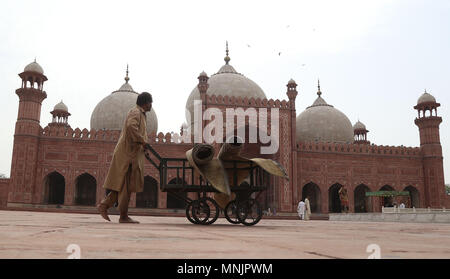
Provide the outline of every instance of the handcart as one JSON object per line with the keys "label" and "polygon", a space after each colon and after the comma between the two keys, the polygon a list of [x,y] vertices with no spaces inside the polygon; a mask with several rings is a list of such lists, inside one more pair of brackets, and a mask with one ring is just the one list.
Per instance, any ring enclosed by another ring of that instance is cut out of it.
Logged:
{"label": "handcart", "polygon": [[[194,174],[194,168],[190,166],[187,158],[162,158],[150,145],[146,145],[146,149],[145,156],[148,161],[159,170],[160,178],[160,190],[186,202],[186,218],[193,224],[209,225],[214,223],[220,215],[221,209],[215,200],[206,193],[217,193],[218,191],[200,175],[196,178]],[[270,181],[270,174],[253,162],[235,161],[224,161],[230,167],[225,169],[233,171],[230,173],[236,174],[238,170],[249,170],[249,176],[246,182],[237,185],[237,176],[233,174],[234,182],[230,187],[231,191],[236,198],[228,202],[223,211],[226,219],[233,224],[242,224],[248,226],[256,225],[262,217],[262,209],[258,199],[261,193],[268,188]],[[169,172],[176,175],[175,184],[168,183],[168,178]],[[189,192],[197,192],[196,199],[189,198],[187,195],[181,195]]]}

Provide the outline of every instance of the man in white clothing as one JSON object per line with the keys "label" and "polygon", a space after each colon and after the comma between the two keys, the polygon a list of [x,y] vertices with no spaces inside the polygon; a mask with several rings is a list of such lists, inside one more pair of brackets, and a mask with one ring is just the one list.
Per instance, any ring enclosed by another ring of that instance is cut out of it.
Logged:
{"label": "man in white clothing", "polygon": [[297,211],[300,219],[303,220],[304,220],[305,206],[305,202],[304,202],[301,200],[298,204],[298,206]]}

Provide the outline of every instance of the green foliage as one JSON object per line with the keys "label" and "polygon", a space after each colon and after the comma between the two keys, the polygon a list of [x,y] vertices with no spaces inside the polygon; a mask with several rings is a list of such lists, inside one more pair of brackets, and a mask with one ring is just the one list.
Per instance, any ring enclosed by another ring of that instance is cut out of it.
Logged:
{"label": "green foliage", "polygon": [[450,195],[450,184],[446,184],[445,186],[446,190],[446,194],[449,195]]}

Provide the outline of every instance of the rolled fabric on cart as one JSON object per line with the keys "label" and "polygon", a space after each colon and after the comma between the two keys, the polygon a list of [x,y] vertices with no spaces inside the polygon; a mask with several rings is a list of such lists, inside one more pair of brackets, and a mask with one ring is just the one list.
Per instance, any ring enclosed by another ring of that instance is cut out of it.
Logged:
{"label": "rolled fabric on cart", "polygon": [[197,165],[204,165],[208,163],[213,159],[215,150],[213,146],[208,144],[195,144],[193,148],[192,149],[192,158]]}
{"label": "rolled fabric on cart", "polygon": [[250,175],[249,169],[252,162],[266,171],[270,174],[289,179],[286,171],[284,167],[274,160],[261,158],[245,158],[239,154],[243,146],[242,139],[235,137],[229,139],[222,145],[217,158],[213,158],[214,152],[214,146],[207,144],[197,144],[191,149],[186,152],[186,156],[191,166],[210,183],[213,187],[220,192],[214,194],[214,199],[223,210],[230,200],[235,199],[235,194],[231,192],[230,185],[239,185],[245,181]]}
{"label": "rolled fabric on cart", "polygon": [[227,174],[220,159],[213,158],[214,154],[214,146],[207,144],[196,144],[194,147],[186,152],[186,156],[189,163],[192,167],[218,191],[225,194],[229,196],[231,193],[227,175]]}
{"label": "rolled fabric on cart", "polygon": [[[262,168],[270,174],[289,179],[286,171],[284,167],[276,161],[270,159],[258,158],[251,158],[253,159],[246,158],[240,155],[240,152],[243,146],[243,141],[240,137],[233,136],[223,143],[219,152],[218,157],[222,162],[227,174],[229,185],[240,185],[249,177],[250,173],[249,169],[251,162],[252,162]],[[235,199],[235,195],[228,195],[221,193],[215,193],[214,198],[218,204],[223,210],[230,200]]]}
{"label": "rolled fabric on cart", "polygon": [[[250,159],[240,155],[240,152],[243,146],[241,138],[235,136],[230,138],[224,143],[222,145],[218,155],[218,158],[224,162],[224,166],[227,170],[229,179],[234,179],[233,166],[233,162],[225,162],[228,161],[239,161],[236,163],[237,173],[237,185],[240,185],[249,175],[249,170],[238,170],[243,168],[247,168],[250,166],[249,162],[251,161],[259,166],[269,173],[273,175],[289,179],[289,178],[285,169],[281,164],[274,160],[270,159],[258,158],[254,158]],[[230,185],[233,185],[233,180],[229,181]]]}

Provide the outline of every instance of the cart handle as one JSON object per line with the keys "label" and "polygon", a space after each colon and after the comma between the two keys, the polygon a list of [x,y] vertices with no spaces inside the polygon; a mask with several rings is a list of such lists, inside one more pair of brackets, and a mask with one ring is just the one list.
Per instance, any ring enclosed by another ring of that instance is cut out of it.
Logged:
{"label": "cart handle", "polygon": [[[162,158],[150,145],[151,144],[146,143],[145,145],[144,143],[144,151],[145,156],[149,162],[153,164],[159,171],[160,169]],[[145,152],[146,150],[150,151],[159,161],[158,164],[153,161],[150,157],[148,153]]]}

